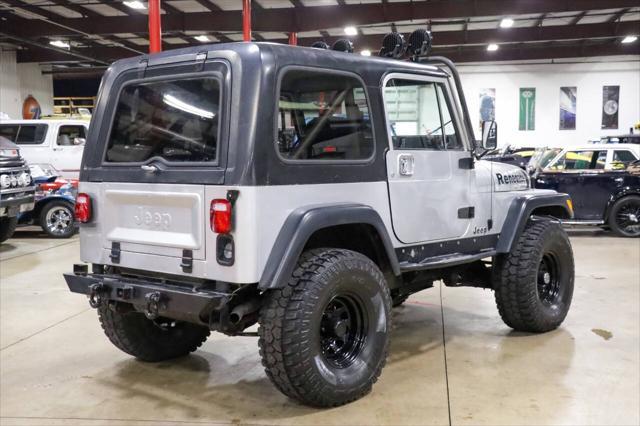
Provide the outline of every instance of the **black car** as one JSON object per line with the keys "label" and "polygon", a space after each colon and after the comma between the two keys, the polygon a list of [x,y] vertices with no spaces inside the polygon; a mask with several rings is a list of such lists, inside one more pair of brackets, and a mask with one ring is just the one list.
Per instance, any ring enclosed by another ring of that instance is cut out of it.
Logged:
{"label": "black car", "polygon": [[[634,161],[624,170],[612,170],[593,168],[578,170],[552,170],[546,169],[535,174],[532,181],[535,188],[553,189],[559,192],[569,194],[572,198],[574,210],[574,220],[562,222],[566,224],[596,225],[610,229],[619,236],[628,237],[640,237],[640,161]],[[594,154],[594,160],[598,159]]]}

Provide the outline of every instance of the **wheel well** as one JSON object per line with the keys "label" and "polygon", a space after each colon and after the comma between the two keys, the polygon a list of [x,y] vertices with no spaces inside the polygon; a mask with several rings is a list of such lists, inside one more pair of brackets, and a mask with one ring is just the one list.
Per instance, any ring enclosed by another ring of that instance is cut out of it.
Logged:
{"label": "wheel well", "polygon": [[544,206],[536,208],[532,211],[531,215],[546,216],[550,216],[559,219],[570,219],[571,217],[569,213],[565,207],[557,205],[553,206]]}
{"label": "wheel well", "polygon": [[358,252],[370,258],[381,270],[386,275],[388,274],[393,275],[389,259],[379,234],[374,226],[367,224],[347,224],[328,227],[317,230],[310,236],[305,245],[304,250],[323,247],[340,248]]}

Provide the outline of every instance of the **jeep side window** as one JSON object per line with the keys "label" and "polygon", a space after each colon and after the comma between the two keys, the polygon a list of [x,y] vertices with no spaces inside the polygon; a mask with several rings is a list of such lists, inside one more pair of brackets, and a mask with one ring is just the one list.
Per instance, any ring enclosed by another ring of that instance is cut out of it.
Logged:
{"label": "jeep side window", "polygon": [[37,145],[43,143],[47,132],[48,125],[44,124],[25,125],[13,124],[8,124],[6,125],[0,125],[0,135],[19,145]]}
{"label": "jeep side window", "polygon": [[439,84],[431,82],[420,82],[408,80],[392,79],[387,84],[384,90],[385,108],[390,128],[394,149],[419,149],[434,150],[457,149],[460,143],[456,133],[442,89]]}
{"label": "jeep side window", "polygon": [[55,143],[59,146],[68,146],[81,145],[83,140],[86,138],[85,131],[85,127],[80,125],[64,125],[59,127],[58,135]]}
{"label": "jeep side window", "polygon": [[154,157],[161,158],[170,162],[207,162],[216,160],[218,141],[220,98],[220,83],[215,77],[206,77],[137,83],[125,86],[119,98],[105,158],[107,162],[131,163],[144,162]]}
{"label": "jeep side window", "polygon": [[366,94],[361,82],[357,78],[346,75],[322,71],[293,69],[285,72],[281,82],[278,109],[277,149],[283,159],[298,160],[363,160],[371,157],[374,150],[374,143]]}

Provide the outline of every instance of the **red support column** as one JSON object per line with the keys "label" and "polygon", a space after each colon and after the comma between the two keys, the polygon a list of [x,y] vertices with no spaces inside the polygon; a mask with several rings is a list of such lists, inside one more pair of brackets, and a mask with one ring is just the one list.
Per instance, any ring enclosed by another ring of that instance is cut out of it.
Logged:
{"label": "red support column", "polygon": [[148,0],[148,6],[149,34],[149,43],[150,41],[149,50],[150,53],[156,53],[162,51],[161,34],[161,21],[160,4],[160,0]]}
{"label": "red support column", "polygon": [[243,0],[243,12],[242,16],[243,24],[243,42],[251,42],[251,0]]}
{"label": "red support column", "polygon": [[293,32],[289,33],[289,45],[291,45],[296,46],[298,43],[298,39],[297,32]]}

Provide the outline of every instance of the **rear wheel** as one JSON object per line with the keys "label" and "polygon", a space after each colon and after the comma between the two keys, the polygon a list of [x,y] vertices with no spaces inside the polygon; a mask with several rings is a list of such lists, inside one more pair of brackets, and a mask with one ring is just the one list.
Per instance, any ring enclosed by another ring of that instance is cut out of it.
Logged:
{"label": "rear wheel", "polygon": [[624,237],[640,237],[640,196],[632,195],[620,199],[615,203],[611,209],[608,220],[611,230],[619,236]]}
{"label": "rear wheel", "polygon": [[260,313],[259,344],[260,352],[267,375],[279,390],[289,397],[309,405],[320,407],[338,406],[358,399],[369,392],[385,364],[389,342],[391,298],[383,274],[371,260],[356,252],[338,249],[316,249],[303,253],[291,278],[285,287],[268,293]]}
{"label": "rear wheel", "polygon": [[98,308],[99,319],[105,333],[111,342],[121,350],[143,361],[156,362],[174,358],[186,355],[194,351],[206,340],[210,333],[208,328],[184,322],[161,318],[150,320],[142,313],[128,309],[122,309],[116,304],[104,304]]}
{"label": "rear wheel", "polygon": [[75,230],[74,225],[74,214],[72,205],[66,201],[56,200],[47,203],[42,209],[39,216],[39,223],[42,228],[50,237],[57,238],[68,238],[72,236]]}
{"label": "rear wheel", "polygon": [[571,303],[574,285],[574,262],[572,250],[567,234],[559,223],[548,221],[533,221],[529,222],[510,253],[496,259],[494,280],[495,298],[501,317],[506,324],[516,330],[531,332],[545,332],[557,328],[565,319]]}
{"label": "rear wheel", "polygon": [[14,233],[17,226],[18,221],[17,217],[2,217],[0,220],[0,244],[10,238]]}

